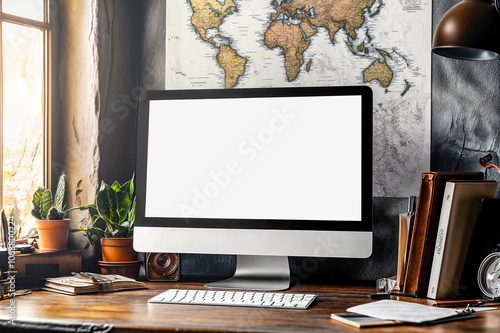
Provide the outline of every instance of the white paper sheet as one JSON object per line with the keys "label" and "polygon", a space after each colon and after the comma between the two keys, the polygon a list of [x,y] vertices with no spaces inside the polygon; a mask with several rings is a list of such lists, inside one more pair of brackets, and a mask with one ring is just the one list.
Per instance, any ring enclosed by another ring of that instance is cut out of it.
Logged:
{"label": "white paper sheet", "polygon": [[391,300],[382,300],[380,301],[374,302],[348,308],[347,311],[368,316],[386,320],[406,321],[407,322],[420,323],[437,320],[457,315],[456,309],[434,307],[415,303]]}
{"label": "white paper sheet", "polygon": [[471,307],[472,310],[474,310],[474,312],[480,312],[485,311],[496,310],[499,308],[493,307]]}

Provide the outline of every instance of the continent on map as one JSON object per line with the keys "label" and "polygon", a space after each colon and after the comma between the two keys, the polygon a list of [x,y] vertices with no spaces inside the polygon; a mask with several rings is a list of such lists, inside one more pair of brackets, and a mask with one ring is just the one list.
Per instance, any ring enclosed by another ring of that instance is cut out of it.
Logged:
{"label": "continent on map", "polygon": [[389,86],[392,80],[393,76],[393,72],[387,64],[385,57],[383,60],[376,60],[367,68],[363,70],[363,74],[364,82],[369,82],[373,80],[377,80],[380,82],[381,86],[385,88]]}
{"label": "continent on map", "polygon": [[242,76],[245,70],[245,66],[247,59],[238,55],[236,51],[229,46],[225,45],[221,45],[219,48],[219,52],[216,58],[218,63],[225,71],[225,88],[229,89],[235,86],[237,82],[239,77]]}
{"label": "continent on map", "polygon": [[[364,11],[372,6],[376,0],[340,0],[336,1],[314,0],[291,0],[289,1],[273,1],[276,13],[271,14],[271,22],[264,36],[264,44],[270,48],[280,47],[285,58],[285,67],[288,80],[292,81],[296,79],[304,62],[303,53],[310,44],[310,37],[317,33],[317,28],[322,27],[328,30],[330,40],[334,43],[335,35],[340,29],[344,29],[349,37],[353,40],[357,39],[356,29],[362,26],[365,20]],[[351,43],[350,49],[355,53]]]}
{"label": "continent on map", "polygon": [[271,49],[278,46],[282,48],[282,52],[285,58],[285,68],[289,82],[295,80],[299,74],[300,68],[304,62],[303,53],[310,43],[310,41],[304,39],[299,25],[288,25],[282,20],[272,22],[268,30],[266,31],[264,41],[267,47],[271,48]]}
{"label": "continent on map", "polygon": [[233,87],[237,84],[238,80],[245,72],[245,66],[247,59],[238,55],[236,51],[230,46],[231,42],[229,38],[220,35],[219,28],[226,16],[230,15],[237,11],[236,5],[233,0],[227,0],[223,1],[215,0],[188,0],[193,11],[191,19],[191,23],[202,39],[206,42],[219,49],[216,59],[218,63],[223,69],[225,73],[225,87],[229,89]]}

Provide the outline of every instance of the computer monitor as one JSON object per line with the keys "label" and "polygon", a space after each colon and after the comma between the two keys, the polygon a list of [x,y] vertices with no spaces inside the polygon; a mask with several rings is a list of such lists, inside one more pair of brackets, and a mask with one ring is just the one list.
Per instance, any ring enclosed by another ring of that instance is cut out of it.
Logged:
{"label": "computer monitor", "polygon": [[237,255],[236,273],[231,279],[210,284],[206,287],[251,290],[286,290],[290,284],[289,256],[363,258],[370,256],[372,249],[372,91],[368,86],[326,87],[215,90],[185,90],[149,91],[140,106],[138,127],[138,153],[136,183],[137,200],[134,245],[136,251]]}

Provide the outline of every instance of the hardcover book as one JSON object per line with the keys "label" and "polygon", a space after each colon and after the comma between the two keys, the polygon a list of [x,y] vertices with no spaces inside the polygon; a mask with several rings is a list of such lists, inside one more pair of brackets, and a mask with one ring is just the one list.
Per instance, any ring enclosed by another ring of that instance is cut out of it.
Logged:
{"label": "hardcover book", "polygon": [[443,197],[443,202],[439,222],[429,282],[427,297],[434,299],[451,299],[457,297],[459,284],[476,220],[478,216],[483,198],[494,198],[499,184],[495,181],[449,181],[446,185]]}
{"label": "hardcover book", "polygon": [[444,190],[446,182],[453,179],[462,180],[482,180],[484,176],[481,172],[430,172],[421,174],[422,176],[417,207],[415,215],[413,231],[408,258],[407,269],[404,284],[404,292],[413,294],[416,296],[426,296],[437,231],[437,226],[440,214]]}

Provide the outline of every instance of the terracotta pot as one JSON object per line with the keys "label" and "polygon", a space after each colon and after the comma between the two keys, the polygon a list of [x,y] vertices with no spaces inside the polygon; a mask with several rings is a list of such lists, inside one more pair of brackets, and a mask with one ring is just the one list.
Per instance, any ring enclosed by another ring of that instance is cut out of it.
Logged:
{"label": "terracotta pot", "polygon": [[63,219],[61,220],[36,220],[36,222],[39,234],[39,246],[40,252],[57,252],[66,251],[67,247],[69,228],[70,219]]}
{"label": "terracotta pot", "polygon": [[133,248],[133,238],[101,238],[102,256],[104,262],[119,262],[138,261],[138,254]]}

